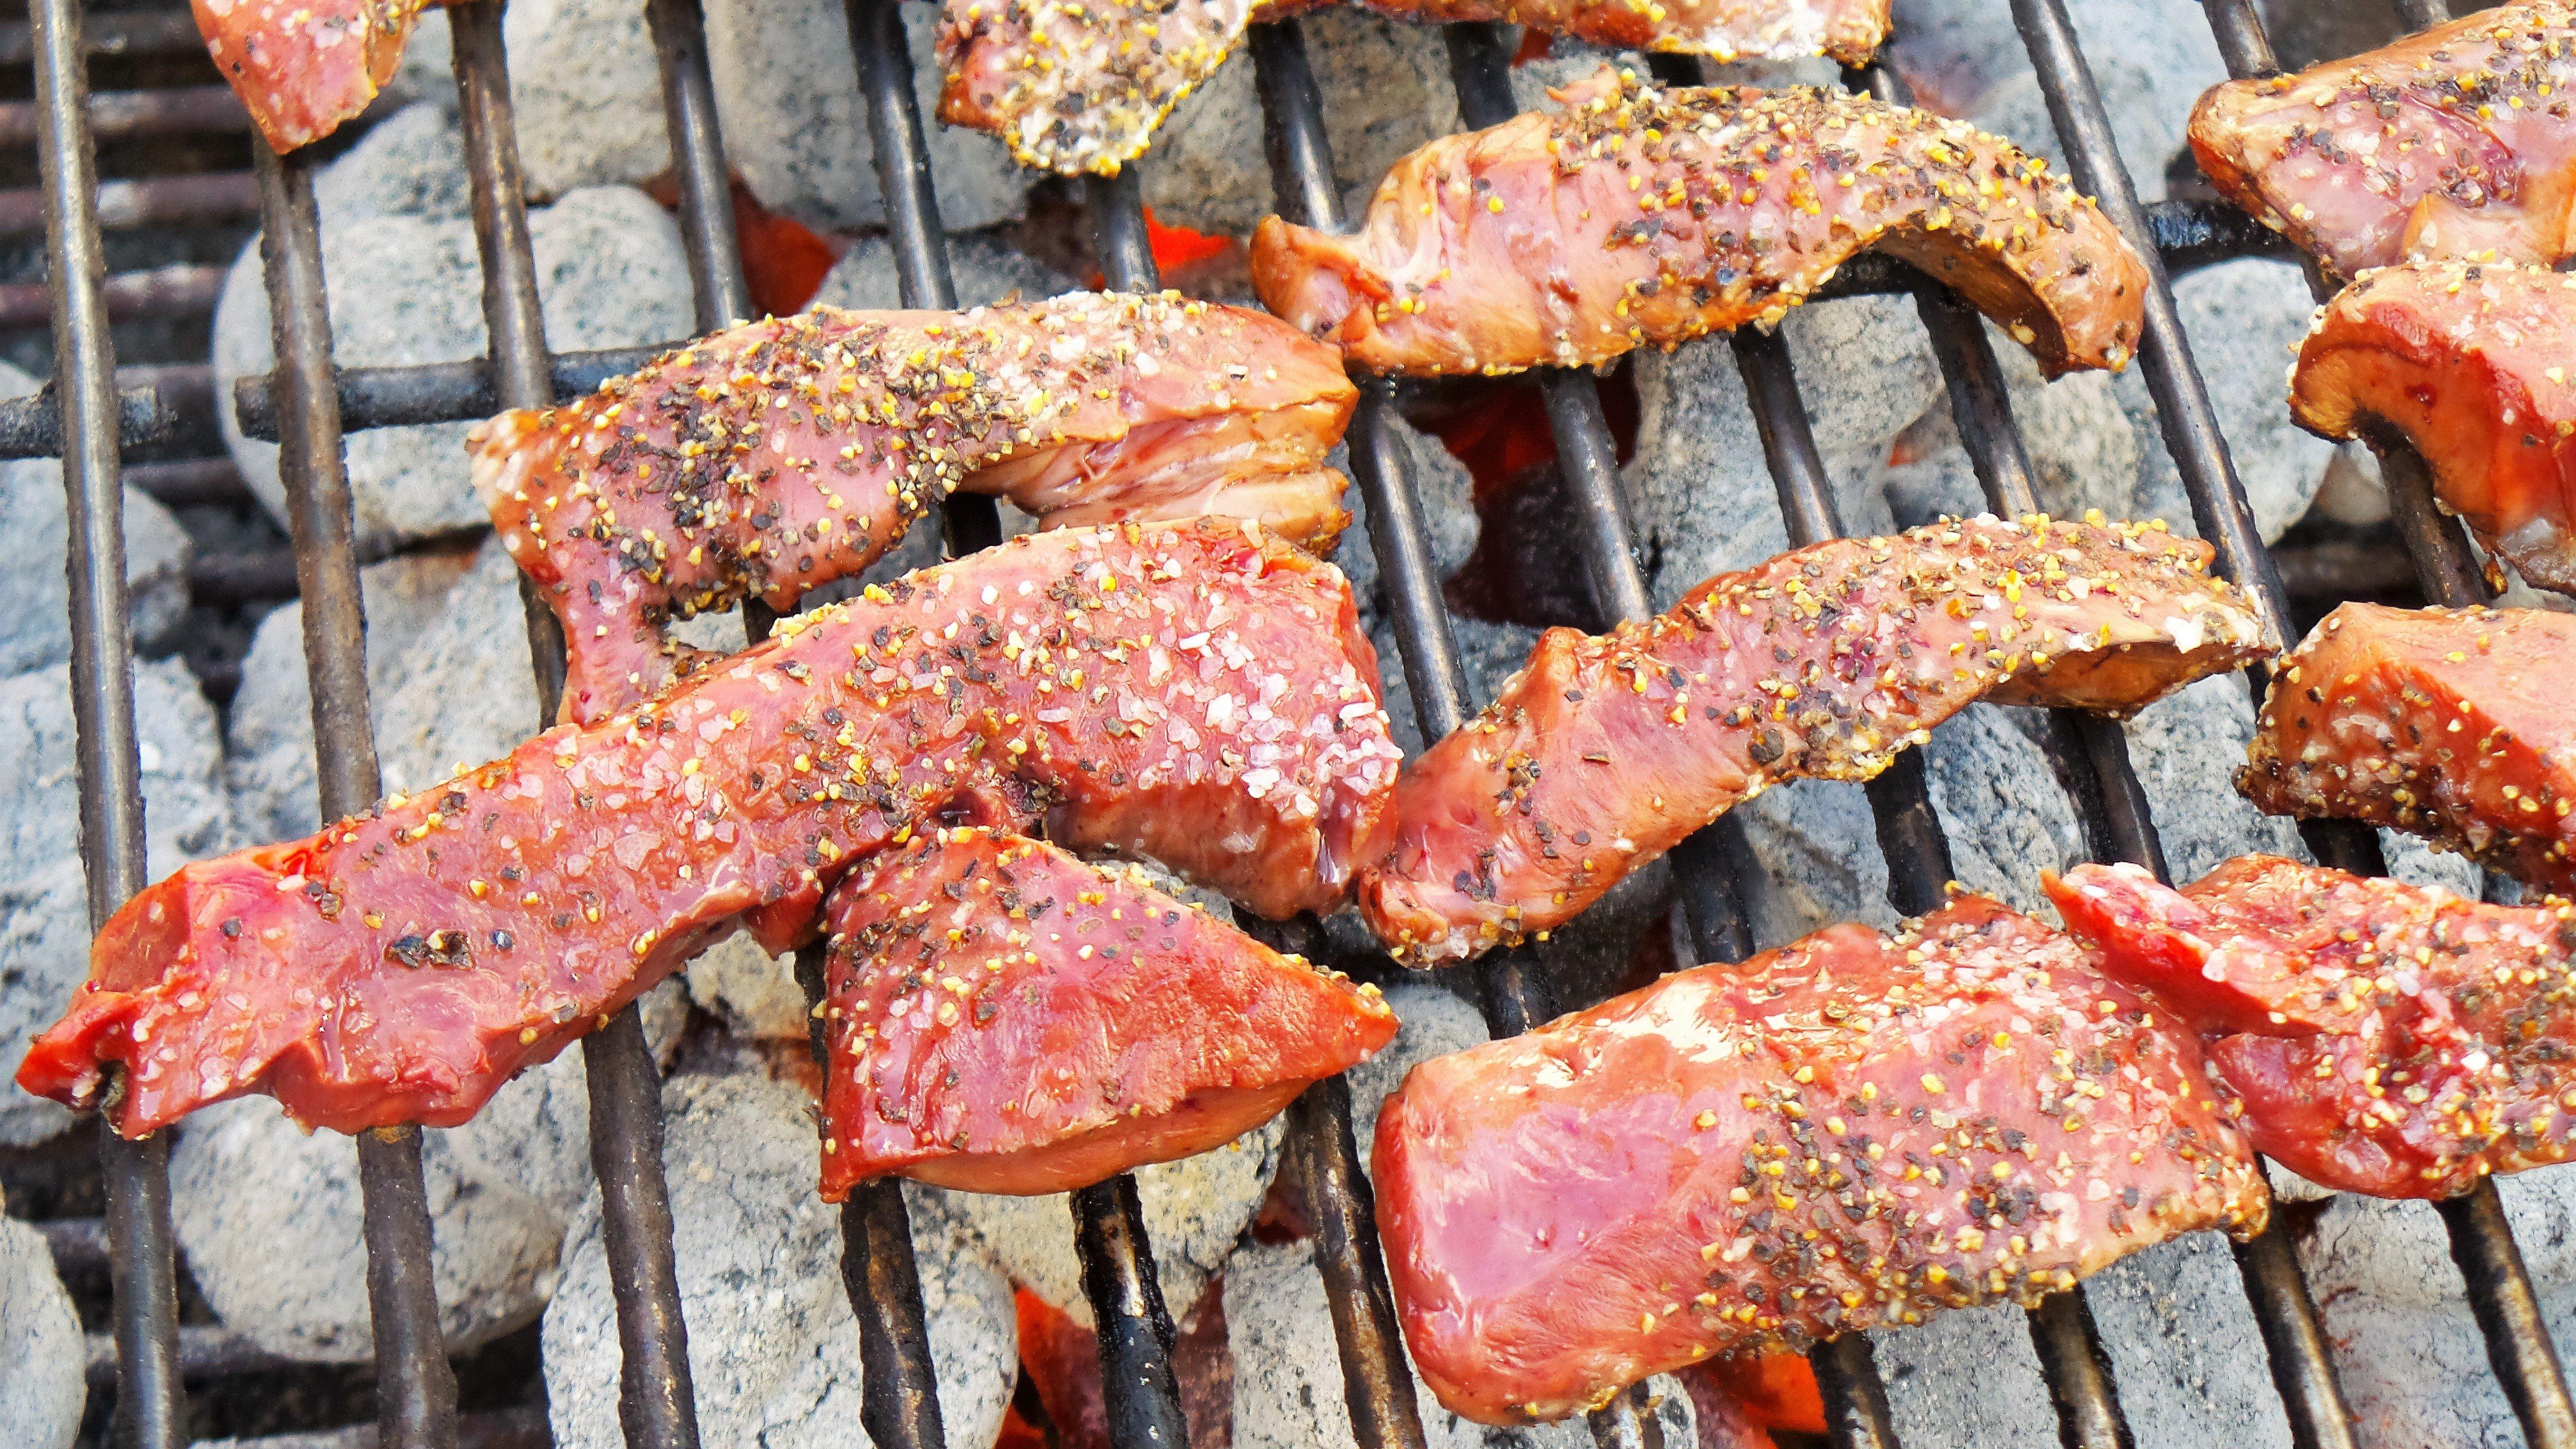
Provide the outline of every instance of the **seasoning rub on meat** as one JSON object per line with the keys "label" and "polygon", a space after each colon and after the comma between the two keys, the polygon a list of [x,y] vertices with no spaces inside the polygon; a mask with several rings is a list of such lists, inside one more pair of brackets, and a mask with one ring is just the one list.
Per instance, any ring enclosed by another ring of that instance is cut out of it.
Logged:
{"label": "seasoning rub on meat", "polygon": [[2484,1176],[2566,1161],[2576,1124],[2576,906],[2554,897],[2541,906],[2506,907],[2270,856],[2241,856],[2179,892],[2132,866],[2084,865],[2046,884],[2069,927],[2106,952],[2105,970],[2207,1036],[2207,1058],[2241,1109],[2253,1146],[2321,1186],[2387,1197],[2448,1197],[2471,1191]]}
{"label": "seasoning rub on meat", "polygon": [[[1170,109],[1215,72],[1241,42],[1250,24],[1312,8],[1312,0],[1118,0],[944,0],[937,50],[945,80],[940,119],[1001,137],[1024,165],[1069,174],[1112,174],[1144,151]],[[1790,60],[1825,55],[1849,65],[1865,64],[1889,31],[1889,0],[1373,0],[1364,1],[1380,13],[1428,22],[1495,21],[1560,34],[1605,47],[1700,53],[1725,61],[1744,59]]]}
{"label": "seasoning rub on meat", "polygon": [[2346,276],[2413,257],[2552,263],[2571,253],[2570,207],[2576,204],[2576,122],[2570,122],[2570,85],[2576,83],[2576,7],[2563,0],[2541,0],[2480,11],[2369,53],[2312,67],[2302,73],[2226,81],[2203,96],[2190,119],[2189,138],[2202,169],[2236,204]]}
{"label": "seasoning rub on meat", "polygon": [[1705,582],[1664,615],[1598,637],[1552,628],[1485,712],[1411,762],[1398,788],[1393,850],[1363,873],[1358,901],[1367,923],[1404,961],[1435,962],[1468,956],[1563,924],[1625,877],[1741,801],[1791,778],[1870,779],[1947,717],[1980,698],[2126,714],[2201,676],[2241,667],[2271,652],[2255,612],[2233,588],[2206,575],[2209,546],[2149,527],[2033,519],[2015,523],[1986,518],[1940,524],[1885,538],[1832,540]]}
{"label": "seasoning rub on meat", "polygon": [[1488,1424],[1555,1418],[1598,1405],[1628,1383],[1716,1355],[1769,1351],[2003,1300],[2031,1303],[2126,1254],[2205,1227],[2252,1235],[2265,1225],[2269,1201],[2254,1158],[2207,1085],[2196,1041],[2109,979],[2077,942],[1980,896],[1961,896],[1892,937],[1842,924],[1741,964],[1698,967],[1529,1033],[1430,1061],[1414,1069],[1380,1114],[1372,1163],[1381,1234],[1413,1361],[1444,1405]]}
{"label": "seasoning rub on meat", "polygon": [[1273,917],[1336,905],[1358,861],[1380,854],[1397,753],[1378,699],[1376,663],[1340,573],[1236,520],[1034,534],[787,621],[773,639],[597,727],[557,727],[496,761],[298,840],[194,864],[138,894],[99,933],[89,980],[18,1070],[21,1086],[76,1106],[106,1105],[118,1130],[138,1135],[224,1097],[265,1090],[303,1121],[345,1130],[398,1122],[450,1125],[468,1118],[513,1071],[544,1059],[737,926],[776,952],[811,934],[825,891],[861,858],[946,823],[1039,827],[1066,848],[1147,856]]}
{"label": "seasoning rub on meat", "polygon": [[1962,123],[1848,94],[1810,89],[1666,89],[1607,69],[1555,95],[1561,108],[1433,142],[1400,161],[1377,191],[1360,232],[1340,236],[1265,218],[1252,243],[1253,280],[1266,306],[1373,371],[1436,374],[1600,364],[1642,345],[1664,346],[1749,323],[1774,324],[1855,253],[1875,248],[1907,259],[1960,293],[2032,351],[2047,372],[2125,366],[2139,341],[2146,272],[2114,226],[2044,162]]}
{"label": "seasoning rub on meat", "polygon": [[974,1191],[1032,1194],[1069,1190],[1139,1166],[1209,1151],[1278,1114],[1307,1084],[1355,1065],[1391,1040],[1397,1022],[1374,989],[1273,951],[1234,927],[1155,889],[1135,867],[1098,869],[1034,839],[965,827],[930,831],[845,878],[829,899],[822,1195],[838,1201],[856,1184],[887,1172]]}
{"label": "seasoning rub on meat", "polygon": [[2545,891],[2576,892],[2569,814],[2576,809],[2576,734],[2571,733],[2565,680],[2576,653],[2576,617],[2540,610],[2408,610],[2349,602],[2328,615],[2288,657],[2274,679],[2237,784],[2265,812],[2309,818],[2347,818],[2407,831]]}
{"label": "seasoning rub on meat", "polygon": [[473,435],[473,478],[505,543],[562,621],[568,644],[565,719],[589,723],[648,696],[697,660],[664,635],[666,621],[758,598],[783,611],[808,589],[867,567],[953,489],[999,494],[1055,525],[1174,519],[1214,513],[1257,519],[1293,540],[1327,551],[1346,522],[1343,477],[1322,461],[1341,436],[1357,396],[1333,353],[1263,314],[1164,295],[1082,294],[956,313],[815,311],[720,331],[564,407],[504,413]]}
{"label": "seasoning rub on meat", "polygon": [[2568,386],[2567,364],[2576,359],[2576,279],[2539,266],[2446,261],[2410,263],[2367,271],[2321,309],[2292,371],[2291,408],[2303,428],[2340,440],[2383,429],[2401,435],[2428,460],[2441,505],[2465,518],[2489,552],[2499,554],[2535,586],[2576,593],[2576,543],[2569,526],[2576,509],[2576,392]]}

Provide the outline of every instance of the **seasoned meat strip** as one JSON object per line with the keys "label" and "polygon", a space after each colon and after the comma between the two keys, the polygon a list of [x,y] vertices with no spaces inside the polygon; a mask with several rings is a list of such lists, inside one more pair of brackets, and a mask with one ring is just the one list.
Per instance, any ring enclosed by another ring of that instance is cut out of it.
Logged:
{"label": "seasoned meat strip", "polygon": [[954,488],[1003,495],[1051,525],[1157,520],[1218,513],[1252,518],[1327,552],[1346,521],[1341,474],[1324,465],[1357,400],[1336,356],[1271,317],[1165,295],[1083,294],[959,313],[815,311],[718,332],[564,407],[505,413],[473,434],[473,479],[511,553],[562,619],[568,643],[565,719],[585,724],[647,697],[692,661],[663,634],[666,621],[756,598],[784,611],[807,589],[866,568]]}
{"label": "seasoned meat strip", "polygon": [[1266,306],[1374,371],[1432,374],[1600,364],[1642,345],[1664,346],[1747,323],[1774,324],[1853,254],[1871,248],[1901,256],[1958,291],[2030,349],[2048,373],[2125,366],[2140,337],[2145,269],[2117,231],[2068,181],[2006,141],[1931,114],[1820,89],[1664,89],[1608,70],[1555,95],[1562,109],[1435,141],[1400,161],[1378,189],[1361,232],[1338,236],[1265,218],[1252,243],[1253,280]]}
{"label": "seasoned meat strip", "polygon": [[238,95],[267,144],[280,155],[322,138],[365,109],[393,73],[423,8],[425,0],[190,0],[195,20],[216,66]]}
{"label": "seasoned meat strip", "polygon": [[2576,907],[2556,897],[2536,908],[2492,905],[2402,883],[2260,855],[2236,858],[2180,892],[2133,866],[2085,865],[2045,884],[2071,929],[2107,953],[2104,969],[2205,1035],[2208,1061],[2242,1108],[2243,1126],[2256,1148],[2322,1186],[2386,1197],[2449,1197],[2471,1191],[2485,1175],[2566,1161],[2576,1121]]}
{"label": "seasoned meat strip", "polygon": [[973,1191],[1040,1194],[1086,1185],[1135,1167],[1209,1151],[1274,1116],[1309,1083],[1355,1065],[1391,1040],[1397,1022],[1376,991],[1271,950],[1233,926],[1156,890],[1135,867],[1100,869],[1026,837],[962,827],[931,832],[851,873],[829,898],[822,1193],[837,1202],[856,1184],[888,1172]]}
{"label": "seasoned meat strip", "polygon": [[506,757],[298,840],[193,864],[137,895],[99,933],[89,980],[18,1071],[21,1086],[76,1106],[100,1105],[109,1065],[125,1067],[105,1102],[119,1131],[140,1135],[213,1100],[265,1090],[303,1121],[338,1128],[464,1121],[518,1068],[541,1061],[737,926],[775,952],[811,935],[825,889],[861,858],[946,822],[1036,827],[1068,848],[1148,856],[1273,916],[1336,905],[1358,860],[1380,853],[1395,764],[1369,646],[1340,573],[1232,519],[1035,534],[783,622],[773,639],[600,726],[549,730]]}
{"label": "seasoned meat strip", "polygon": [[2188,137],[2203,170],[2237,205],[2347,276],[2416,256],[2549,263],[2571,254],[2567,215],[2576,198],[2576,124],[2570,124],[2569,87],[2576,82],[2576,8],[2562,0],[2541,0],[2478,12],[2364,55],[2321,64],[2298,74],[2222,82],[2202,97],[2191,117]]}
{"label": "seasoned meat strip", "polygon": [[1764,1352],[2002,1300],[2030,1303],[2131,1252],[2200,1228],[2259,1233],[2269,1200],[2251,1151],[2215,1101],[2192,1035],[2166,1029],[2073,940],[1980,896],[1961,896],[1893,936],[1842,924],[1741,964],[1692,968],[1531,1033],[1429,1061],[1413,1070],[1379,1116],[1373,1159],[1379,1226],[1409,1348],[1423,1377],[1450,1410],[1493,1425],[1556,1418],[1599,1405],[1625,1384],[1716,1355]]}
{"label": "seasoned meat strip", "polygon": [[2576,509],[2576,392],[2567,385],[2566,363],[2576,356],[2576,279],[2540,266],[2444,261],[2411,263],[2366,271],[2321,310],[2292,375],[2291,408],[2300,425],[2329,438],[2348,439],[2379,428],[2399,433],[2428,460],[2441,505],[2465,518],[2488,550],[2501,555],[2535,586],[2576,593],[2576,542],[2569,530]]}
{"label": "seasoned meat strip", "polygon": [[2237,785],[2263,811],[2306,818],[2349,818],[2414,833],[2524,882],[2551,891],[2576,891],[2569,812],[2576,807],[2576,735],[2571,735],[2564,681],[2576,650],[2576,618],[2543,610],[2408,610],[2348,602],[2323,619],[2276,673]]}
{"label": "seasoned meat strip", "polygon": [[2210,548],[2151,527],[2033,519],[2017,524],[1986,518],[1813,546],[1705,582],[1664,615],[1598,637],[1552,628],[1484,713],[1413,760],[1398,787],[1394,849],[1362,873],[1359,902],[1366,921],[1402,960],[1431,963],[1466,956],[1562,925],[1623,878],[1741,801],[1796,777],[1867,780],[1943,720],[1980,698],[2127,713],[2199,677],[2240,667],[2271,652],[2254,611],[2232,588],[2205,575]]}
{"label": "seasoned meat strip", "polygon": [[[945,79],[940,119],[1000,137],[1024,165],[1071,175],[1089,172],[1111,175],[1146,150],[1153,133],[1177,103],[1214,73],[1241,42],[1249,24],[1316,7],[1321,0],[1114,0],[1068,4],[1053,0],[944,0],[937,50]],[[1788,60],[1827,55],[1849,65],[1865,64],[1888,34],[1890,0],[1674,0],[1669,6],[1644,0],[1363,0],[1383,14],[1429,22],[1498,21],[1565,35],[1603,46],[1706,54],[1723,61],[1758,58]]]}

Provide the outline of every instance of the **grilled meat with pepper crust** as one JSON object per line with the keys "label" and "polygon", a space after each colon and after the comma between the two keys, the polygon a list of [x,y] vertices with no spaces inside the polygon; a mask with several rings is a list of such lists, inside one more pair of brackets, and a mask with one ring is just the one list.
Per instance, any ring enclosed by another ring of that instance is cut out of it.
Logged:
{"label": "grilled meat with pepper crust", "polygon": [[737,926],[775,952],[811,935],[825,889],[861,858],[944,823],[1042,826],[1065,847],[1149,856],[1270,916],[1334,907],[1359,860],[1380,854],[1397,756],[1378,697],[1375,661],[1340,573],[1234,519],[1034,534],[784,622],[773,639],[598,727],[551,729],[502,759],[297,840],[194,864],[137,895],[99,933],[90,979],[18,1070],[21,1086],[76,1106],[99,1105],[110,1065],[122,1066],[110,1115],[121,1132],[141,1134],[224,1097],[265,1090],[302,1120],[338,1128],[464,1121],[517,1069],[543,1060]]}
{"label": "grilled meat with pepper crust", "polygon": [[[1143,151],[1170,110],[1223,64],[1253,23],[1315,7],[1319,0],[1083,0],[945,0],[937,50],[946,81],[939,112],[942,121],[998,135],[1024,165],[1067,174],[1113,174]],[[1500,21],[1613,47],[1696,53],[1718,58],[1791,60],[1826,55],[1849,65],[1864,65],[1887,36],[1890,0],[1515,0],[1363,0],[1379,13],[1429,22]]]}
{"label": "grilled meat with pepper crust", "polygon": [[2568,106],[2576,75],[2576,5],[2543,0],[2481,11],[2370,53],[2285,75],[2222,82],[2201,98],[2191,118],[2188,137],[2203,170],[2237,205],[2347,276],[2414,257],[2552,263],[2570,254],[2569,213],[2576,200],[2576,127]]}
{"label": "grilled meat with pepper crust", "polygon": [[1716,1355],[1767,1351],[2001,1300],[2033,1302],[2128,1253],[2201,1228],[2258,1233],[2269,1201],[2252,1153],[2213,1099],[2193,1036],[2162,1025],[2073,940],[1980,896],[1961,896],[1892,937],[1842,924],[1741,964],[1693,968],[1528,1034],[1432,1060],[1414,1069],[1379,1115],[1373,1165],[1380,1231],[1414,1364],[1448,1408],[1489,1424],[1553,1419],[1599,1404],[1625,1384]]}
{"label": "grilled meat with pepper crust", "polygon": [[2237,858],[2179,892],[2134,866],[2085,865],[2044,883],[2071,929],[2106,953],[2104,970],[2205,1035],[2208,1061],[2242,1106],[2243,1126],[2256,1148],[2320,1185],[2385,1197],[2448,1197],[2471,1191],[2485,1175],[2567,1161],[2576,1121],[2576,906],[2555,898],[2538,907],[2497,906],[2399,882],[2258,855]]}
{"label": "grilled meat with pepper crust", "polygon": [[1622,879],[1744,799],[1796,777],[1867,780],[1941,721],[1980,698],[2128,713],[2201,676],[2240,667],[2270,652],[2255,612],[2234,589],[2205,575],[2210,548],[2152,527],[1983,519],[1930,526],[1887,538],[1834,540],[1706,581],[1666,614],[1595,637],[1552,628],[1484,713],[1413,760],[1397,788],[1394,849],[1361,874],[1362,916],[1401,959],[1431,963],[1470,955],[1564,923]]}
{"label": "grilled meat with pepper crust", "polygon": [[1133,867],[1102,870],[1024,836],[960,828],[928,834],[852,873],[829,899],[822,1193],[837,1202],[856,1184],[888,1172],[973,1191],[1037,1194],[1077,1188],[1135,1167],[1209,1151],[1274,1116],[1308,1084],[1357,1064],[1392,1039],[1397,1021],[1374,990],[1271,950],[1233,926],[1158,891]]}
{"label": "grilled meat with pepper crust", "polygon": [[2300,425],[2329,438],[2349,439],[2380,428],[2400,433],[2430,463],[2439,502],[2465,518],[2487,549],[2506,558],[2531,584],[2576,593],[2576,541],[2569,528],[2576,511],[2576,391],[2569,388],[2564,364],[2576,354],[2576,279],[2543,267],[2448,261],[2411,263],[2365,272],[2323,308],[2302,347],[2292,376],[2291,409]]}
{"label": "grilled meat with pepper crust", "polygon": [[214,62],[240,98],[267,144],[280,155],[322,138],[365,109],[396,69],[425,0],[191,0],[194,16]]}
{"label": "grilled meat with pepper crust", "polygon": [[1327,551],[1349,517],[1339,504],[1346,480],[1322,461],[1340,438],[1357,396],[1333,353],[1263,314],[1164,295],[1084,294],[960,313],[815,311],[718,332],[564,407],[502,414],[473,435],[474,481],[506,545],[564,623],[568,657],[563,718],[585,724],[648,697],[695,660],[663,633],[666,621],[757,597],[784,611],[807,589],[866,568],[954,488],[1002,495],[1054,525],[1170,519],[1216,513],[1257,519],[1295,541]]}
{"label": "grilled meat with pepper crust", "polygon": [[2237,784],[2257,806],[2272,814],[2358,820],[2415,834],[2549,892],[2576,892],[2569,814],[2576,806],[2576,736],[2570,733],[2564,682],[2569,659],[2576,658],[2576,618],[2543,610],[2401,609],[2349,602],[2328,615],[2288,657],[2273,681]]}
{"label": "grilled meat with pepper crust", "polygon": [[1266,306],[1374,371],[1431,374],[1600,364],[1642,345],[1666,345],[1747,323],[1774,324],[1853,254],[1870,248],[1900,255],[1963,295],[2030,349],[2048,373],[2125,366],[2139,340],[2146,271],[2117,231],[2067,180],[2004,140],[1925,112],[1819,89],[1664,89],[1606,71],[1555,94],[1562,109],[1435,141],[1399,162],[1377,192],[1361,232],[1338,236],[1265,218],[1252,243],[1253,280]]}

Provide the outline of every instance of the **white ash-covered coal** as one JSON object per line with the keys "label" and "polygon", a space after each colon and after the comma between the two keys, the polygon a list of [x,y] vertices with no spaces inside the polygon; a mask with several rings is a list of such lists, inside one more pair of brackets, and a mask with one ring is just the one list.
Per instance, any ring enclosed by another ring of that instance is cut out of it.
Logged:
{"label": "white ash-covered coal", "polygon": [[[857,1351],[858,1328],[841,1281],[840,1211],[813,1193],[817,1154],[805,1090],[754,1075],[677,1078],[665,1088],[666,1156],[679,1278],[703,1443],[710,1449],[816,1449],[847,1444],[857,1431],[863,1386]],[[1010,1283],[990,1248],[928,1193],[910,1193],[910,1217],[947,1442],[989,1447],[998,1437],[1017,1373],[1016,1319]],[[554,1441],[566,1449],[607,1449],[625,1443],[617,1414],[619,1346],[594,1191],[567,1243],[564,1283],[546,1317],[543,1352]]]}
{"label": "white ash-covered coal", "polygon": [[7,1426],[10,1442],[25,1449],[71,1449],[78,1437],[86,1401],[84,1374],[86,1351],[79,1318],[59,1279],[44,1237],[31,1225],[0,1216],[0,1426]]}

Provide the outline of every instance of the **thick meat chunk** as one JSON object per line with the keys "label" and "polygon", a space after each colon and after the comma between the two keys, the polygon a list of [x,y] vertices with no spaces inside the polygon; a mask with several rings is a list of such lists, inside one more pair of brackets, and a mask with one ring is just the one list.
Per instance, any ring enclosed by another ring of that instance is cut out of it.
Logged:
{"label": "thick meat chunk", "polygon": [[193,13],[214,62],[244,104],[264,140],[280,155],[322,138],[365,109],[394,72],[424,4],[424,0],[191,0]]}
{"label": "thick meat chunk", "polygon": [[2576,744],[2561,687],[2576,649],[2576,617],[2541,610],[2406,610],[2348,602],[2321,621],[2275,676],[2237,784],[2263,811],[2306,818],[2349,818],[2413,833],[2526,883],[2552,891],[2576,891],[2569,814],[2576,806]]}
{"label": "thick meat chunk", "polygon": [[2465,518],[2488,550],[2501,555],[2535,586],[2576,593],[2576,539],[2569,530],[2576,509],[2576,393],[2567,386],[2565,364],[2576,355],[2576,279],[2539,266],[2448,261],[2411,263],[2366,271],[2321,310],[2292,375],[2291,407],[2301,425],[2328,438],[2349,439],[2380,428],[2398,432],[2429,461],[2441,505]]}
{"label": "thick meat chunk", "polygon": [[2576,8],[2562,0],[2538,0],[2479,12],[2360,56],[2321,64],[2298,74],[2222,82],[2201,98],[2191,118],[2188,137],[2203,170],[2236,204],[2346,276],[2416,256],[2549,263],[2569,255],[2568,214],[2576,198],[2576,124],[2571,124],[2569,87],[2576,82]]}
{"label": "thick meat chunk", "polygon": [[21,1086],[78,1106],[100,1105],[110,1065],[125,1067],[106,1103],[119,1130],[138,1135],[224,1097],[266,1090],[303,1121],[339,1128],[464,1121],[518,1068],[547,1058],[712,942],[743,926],[773,952],[811,935],[825,889],[862,857],[944,823],[1038,824],[1065,847],[1150,856],[1271,916],[1334,906],[1358,861],[1380,852],[1397,755],[1378,702],[1375,661],[1339,573],[1235,520],[1035,534],[785,622],[773,639],[598,727],[553,729],[501,759],[298,840],[194,864],[139,894],[99,934],[90,979],[18,1071]]}
{"label": "thick meat chunk", "polygon": [[[1001,137],[1022,164],[1066,174],[1110,174],[1141,154],[1172,107],[1213,74],[1241,42],[1249,24],[1313,8],[1319,0],[1120,0],[1075,5],[1042,0],[944,0],[937,54],[945,76],[940,119]],[[1709,54],[1723,61],[1830,56],[1848,65],[1864,64],[1888,34],[1890,0],[1676,0],[1669,6],[1633,0],[1363,0],[1381,13],[1429,22],[1493,21],[1526,26],[1603,46]]]}
{"label": "thick meat chunk", "polygon": [[1433,142],[1400,161],[1377,191],[1361,232],[1337,236],[1265,218],[1252,243],[1253,279],[1266,306],[1374,371],[1432,374],[1600,364],[1642,345],[1666,345],[1748,323],[1774,324],[1855,252],[1876,248],[1905,258],[1961,293],[2031,350],[2047,372],[2125,366],[2140,338],[2145,269],[2117,231],[2070,183],[2004,140],[1928,113],[1819,89],[1663,89],[1607,71],[1555,95],[1563,108]]}
{"label": "thick meat chunk", "polygon": [[2554,898],[2540,907],[2506,907],[2270,856],[2244,856],[2179,892],[2133,866],[2086,865],[2045,883],[2071,929],[2106,952],[2105,970],[2205,1034],[2209,1062],[2242,1105],[2243,1123],[2255,1146],[2315,1183],[2385,1197],[2447,1197],[2471,1191],[2485,1175],[2566,1161],[2576,1118],[2576,907]]}
{"label": "thick meat chunk", "polygon": [[1768,1351],[2009,1298],[2030,1303],[2131,1252],[2203,1227],[2259,1232],[2269,1200],[2247,1144],[2218,1108],[2192,1035],[2164,1027],[2074,941],[1982,897],[1962,896],[1891,937],[1840,924],[1743,964],[1697,967],[1533,1032],[1421,1064],[1381,1112],[1373,1155],[1379,1224],[1408,1343],[1424,1379],[1451,1410],[1491,1424],[1557,1418],[1599,1403],[1627,1383],[1715,1355]]}
{"label": "thick meat chunk", "polygon": [[563,621],[568,647],[565,719],[586,724],[651,695],[687,661],[664,636],[665,621],[757,597],[784,611],[807,589],[866,568],[954,488],[999,494],[1055,525],[1174,519],[1214,512],[1258,519],[1293,540],[1327,550],[1345,523],[1342,475],[1324,464],[1357,399],[1337,357],[1273,318],[1169,295],[1085,295],[963,312],[858,313],[825,308],[718,332],[566,407],[505,413],[473,435],[474,481],[510,551]]}
{"label": "thick meat chunk", "polygon": [[846,877],[829,902],[822,1195],[838,1201],[856,1184],[888,1172],[975,1191],[1033,1194],[1069,1190],[1138,1166],[1211,1150],[1275,1115],[1310,1082],[1346,1070],[1389,1042],[1397,1023],[1375,990],[1274,952],[1233,926],[1159,892],[1132,868],[1102,870],[1024,836],[963,828],[932,831]]}
{"label": "thick meat chunk", "polygon": [[1394,849],[1362,874],[1359,904],[1368,923],[1401,959],[1430,963],[1469,955],[1563,924],[1622,879],[1744,799],[1796,777],[1867,780],[1943,720],[1980,698],[2127,713],[2203,675],[2239,668],[2271,652],[2256,614],[2239,593],[2205,574],[2210,548],[2151,526],[2080,524],[2034,518],[2018,524],[1987,518],[1812,546],[1703,583],[1667,614],[1596,637],[1553,628],[1483,714],[1412,761],[1398,787]]}

